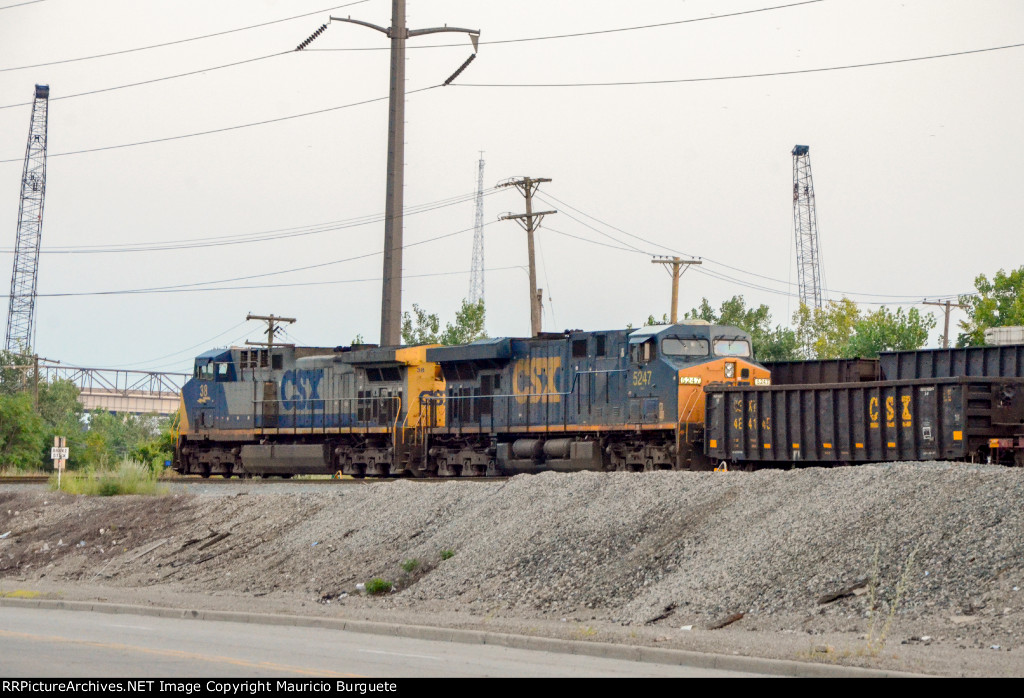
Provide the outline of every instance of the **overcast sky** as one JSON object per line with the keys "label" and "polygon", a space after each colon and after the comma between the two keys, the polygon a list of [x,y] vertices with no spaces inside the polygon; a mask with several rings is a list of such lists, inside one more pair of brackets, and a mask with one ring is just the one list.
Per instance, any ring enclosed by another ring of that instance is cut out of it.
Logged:
{"label": "overcast sky", "polygon": [[[484,150],[487,330],[492,337],[529,334],[526,239],[518,224],[497,217],[524,208],[515,189],[490,190],[513,176],[548,177],[536,207],[555,210],[538,234],[538,283],[544,290],[543,329],[612,329],[669,311],[670,279],[651,254],[700,255],[705,264],[684,274],[680,309],[743,295],[749,305],[769,304],[775,323],[787,324],[796,307],[791,150],[796,143],[810,145],[827,296],[854,298],[867,309],[972,291],[975,275],[1021,266],[1024,174],[1024,47],[876,66],[827,69],[1024,44],[1024,4],[1016,0],[818,0],[780,8],[793,0],[541,1],[408,0],[408,27],[457,26],[482,30],[478,57],[451,87],[422,90],[442,83],[473,51],[467,37],[449,33],[410,39],[407,58],[404,309],[417,304],[449,321],[468,292],[479,152]],[[48,170],[36,316],[38,353],[73,365],[186,371],[202,349],[260,339],[261,323],[243,321],[248,312],[296,317],[289,334],[298,343],[327,346],[379,339],[389,62],[386,36],[360,26],[335,22],[302,53],[291,50],[334,14],[390,25],[390,0],[328,6],[330,0],[0,0],[0,76],[0,272],[10,273],[34,83],[50,84]],[[122,293],[171,286],[172,293]],[[655,24],[665,26],[564,37]]]}

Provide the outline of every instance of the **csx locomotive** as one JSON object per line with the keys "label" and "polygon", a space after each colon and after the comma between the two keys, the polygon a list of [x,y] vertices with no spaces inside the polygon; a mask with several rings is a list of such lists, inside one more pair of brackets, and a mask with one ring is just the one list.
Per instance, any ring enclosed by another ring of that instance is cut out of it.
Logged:
{"label": "csx locomotive", "polygon": [[235,347],[207,352],[196,358],[193,377],[184,385],[175,469],[184,474],[233,476],[343,473],[355,477],[413,476],[417,477],[488,476],[540,471],[698,469],[708,467],[703,444],[705,385],[769,385],[770,372],[754,361],[749,334],[735,327],[689,321],[678,324],[595,332],[570,331],[531,338],[487,338],[463,346],[355,347],[319,348],[289,346]]}

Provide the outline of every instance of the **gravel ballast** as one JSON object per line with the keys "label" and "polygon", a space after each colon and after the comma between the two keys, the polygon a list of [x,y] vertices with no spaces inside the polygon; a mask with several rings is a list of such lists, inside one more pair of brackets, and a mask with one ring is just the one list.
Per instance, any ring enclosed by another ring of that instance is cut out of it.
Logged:
{"label": "gravel ballast", "polygon": [[[551,473],[491,482],[391,482],[293,492],[222,484],[214,496],[175,489],[164,497],[77,498],[52,492],[0,491],[0,559],[4,590],[39,590],[47,594],[170,603],[194,596],[218,607],[415,620],[435,624],[724,651],[734,644],[744,653],[958,674],[1024,674],[1024,601],[1024,471],[984,465],[925,463],[745,473]],[[376,576],[394,583],[395,592],[370,597],[356,590]]]}

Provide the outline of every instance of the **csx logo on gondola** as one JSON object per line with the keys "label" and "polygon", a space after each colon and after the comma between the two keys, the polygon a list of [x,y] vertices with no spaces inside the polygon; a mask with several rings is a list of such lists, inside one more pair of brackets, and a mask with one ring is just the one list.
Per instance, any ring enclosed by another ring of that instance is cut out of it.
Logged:
{"label": "csx logo on gondola", "polygon": [[281,388],[280,392],[283,409],[288,411],[295,410],[306,410],[314,407],[314,401],[319,401],[318,387],[323,377],[323,369],[307,369],[303,370],[289,370],[285,372],[281,380]]}

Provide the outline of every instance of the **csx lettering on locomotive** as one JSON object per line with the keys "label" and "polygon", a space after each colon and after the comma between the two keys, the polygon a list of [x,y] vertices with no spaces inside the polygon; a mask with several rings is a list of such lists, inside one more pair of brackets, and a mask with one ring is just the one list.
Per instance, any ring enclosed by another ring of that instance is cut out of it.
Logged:
{"label": "csx lettering on locomotive", "polygon": [[319,386],[323,378],[323,369],[292,369],[284,372],[280,382],[281,386],[280,395],[282,408],[287,411],[296,410],[301,411],[317,407],[320,399]]}

